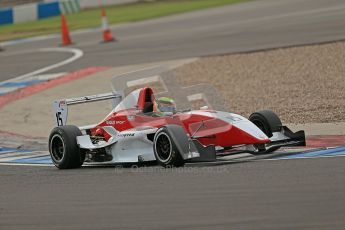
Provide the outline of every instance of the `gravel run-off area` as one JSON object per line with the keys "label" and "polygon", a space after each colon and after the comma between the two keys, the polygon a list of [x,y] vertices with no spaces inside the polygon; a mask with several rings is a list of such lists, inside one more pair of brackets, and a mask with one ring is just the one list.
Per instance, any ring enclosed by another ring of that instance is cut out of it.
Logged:
{"label": "gravel run-off area", "polygon": [[192,85],[202,82],[211,84],[217,88],[226,101],[226,106],[230,111],[247,116],[258,110],[265,109],[270,109],[276,112],[285,123],[317,123],[345,121],[345,41],[325,44],[300,47],[286,48],[250,53],[205,57],[177,69],[175,74],[182,85]]}

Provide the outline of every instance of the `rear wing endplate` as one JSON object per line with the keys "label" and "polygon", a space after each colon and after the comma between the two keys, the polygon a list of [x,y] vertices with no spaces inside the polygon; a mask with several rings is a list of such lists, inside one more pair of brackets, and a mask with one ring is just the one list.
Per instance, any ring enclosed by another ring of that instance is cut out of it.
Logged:
{"label": "rear wing endplate", "polygon": [[113,108],[114,108],[121,102],[124,95],[123,92],[109,92],[111,93],[97,94],[98,95],[85,96],[74,98],[57,100],[53,102],[53,108],[54,116],[57,126],[61,126],[66,125],[67,121],[68,113],[68,106],[71,105],[83,104],[84,103],[108,100],[112,99],[113,103]]}

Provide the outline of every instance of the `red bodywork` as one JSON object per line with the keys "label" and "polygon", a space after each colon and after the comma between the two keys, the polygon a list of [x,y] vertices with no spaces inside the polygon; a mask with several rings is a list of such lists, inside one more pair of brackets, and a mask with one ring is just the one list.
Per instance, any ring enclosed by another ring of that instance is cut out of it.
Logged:
{"label": "red bodywork", "polygon": [[[103,136],[107,141],[111,136],[103,130],[102,126],[112,126],[119,131],[126,131],[134,128],[147,127],[152,127],[159,128],[168,124],[174,124],[182,126],[190,136],[196,136],[200,143],[206,146],[206,145],[213,144],[217,146],[227,147],[245,144],[261,144],[268,143],[270,139],[259,139],[241,130],[230,123],[217,118],[217,112],[212,110],[193,111],[184,113],[178,113],[172,116],[154,117],[143,113],[143,110],[151,106],[154,99],[154,91],[150,88],[142,88],[140,91],[136,107],[134,108],[127,108],[111,113],[101,122],[97,126],[91,130],[91,134],[97,136]],[[204,125],[202,129],[200,127],[203,121]]]}

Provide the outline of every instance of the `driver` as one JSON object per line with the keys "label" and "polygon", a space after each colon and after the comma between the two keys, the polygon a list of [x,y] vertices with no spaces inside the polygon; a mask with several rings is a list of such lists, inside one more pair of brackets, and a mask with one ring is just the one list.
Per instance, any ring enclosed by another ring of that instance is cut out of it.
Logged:
{"label": "driver", "polygon": [[153,105],[153,116],[159,117],[162,116],[167,116],[172,115],[176,113],[176,105],[173,99],[171,98],[165,97],[161,97],[156,100],[154,100]]}

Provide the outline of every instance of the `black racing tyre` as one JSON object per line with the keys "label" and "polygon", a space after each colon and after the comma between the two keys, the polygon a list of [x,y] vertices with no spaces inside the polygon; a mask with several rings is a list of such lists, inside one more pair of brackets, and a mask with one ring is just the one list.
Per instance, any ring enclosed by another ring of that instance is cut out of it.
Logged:
{"label": "black racing tyre", "polygon": [[268,137],[272,137],[274,135],[271,133],[281,131],[281,129],[282,123],[280,119],[273,111],[269,110],[261,110],[250,115],[249,120],[253,123],[265,133]]}
{"label": "black racing tyre", "polygon": [[79,128],[75,126],[69,125],[65,126],[55,127],[51,132],[49,139],[49,151],[53,162],[56,167],[60,169],[66,169],[79,168],[83,163],[85,159],[85,153],[78,148],[76,137],[82,135],[82,134]]}
{"label": "black racing tyre", "polygon": [[164,167],[180,167],[184,165],[185,163],[177,148],[168,131],[166,127],[161,127],[163,128],[159,129],[155,135],[153,144],[154,154],[156,159],[158,163]]}
{"label": "black racing tyre", "polygon": [[[271,137],[274,135],[271,133],[281,131],[281,129],[282,123],[280,119],[273,111],[269,110],[261,110],[250,115],[249,120],[253,123],[260,129],[269,137]],[[272,147],[268,149],[270,150],[266,150],[265,153],[268,153],[273,152],[279,149],[281,147]]]}

